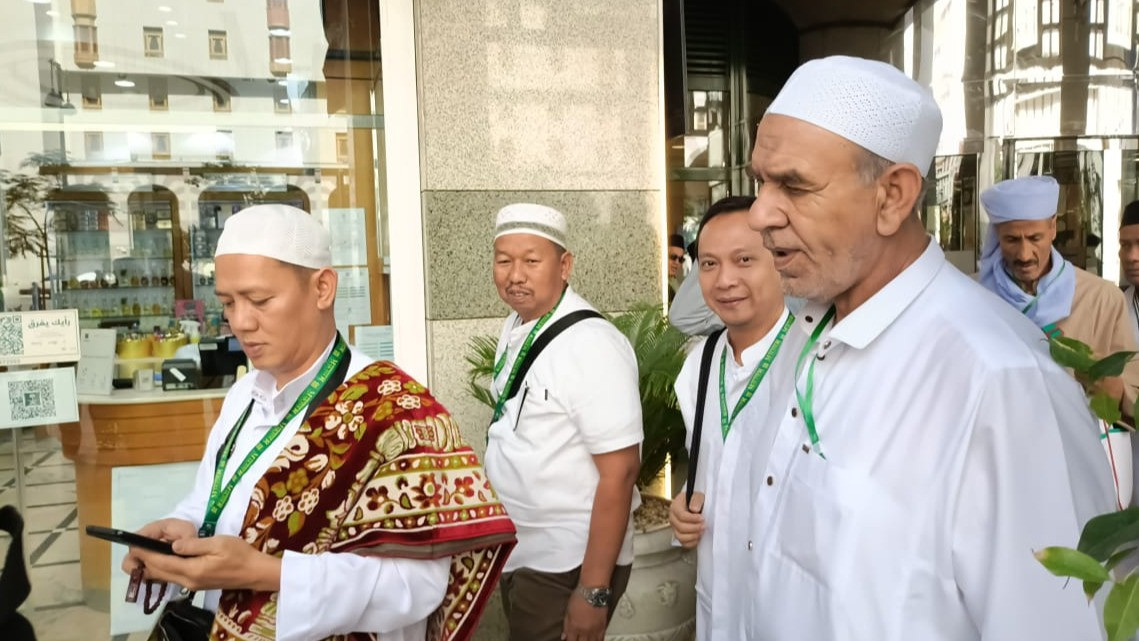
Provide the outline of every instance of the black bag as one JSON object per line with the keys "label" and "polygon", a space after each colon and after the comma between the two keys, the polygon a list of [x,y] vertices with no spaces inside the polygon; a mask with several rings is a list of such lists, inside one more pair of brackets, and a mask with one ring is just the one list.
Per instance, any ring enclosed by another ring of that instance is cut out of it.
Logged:
{"label": "black bag", "polygon": [[214,612],[192,605],[194,593],[184,591],[183,595],[169,601],[163,609],[154,628],[147,641],[208,641],[215,616]]}
{"label": "black bag", "polygon": [[11,505],[0,506],[0,531],[11,534],[11,539],[4,561],[3,570],[0,574],[0,638],[10,641],[37,641],[30,622],[16,610],[24,602],[30,593],[31,588],[24,559],[22,545],[23,520],[16,508]]}

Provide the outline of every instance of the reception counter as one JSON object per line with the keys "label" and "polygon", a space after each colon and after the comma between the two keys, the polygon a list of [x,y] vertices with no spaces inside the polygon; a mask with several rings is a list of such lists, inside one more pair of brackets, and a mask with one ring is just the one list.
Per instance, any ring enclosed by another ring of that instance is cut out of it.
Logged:
{"label": "reception counter", "polygon": [[200,461],[210,429],[219,414],[226,389],[170,392],[118,390],[107,396],[79,395],[79,422],[60,426],[63,454],[75,463],[78,521],[80,536],[80,563],[85,600],[89,606],[103,610],[109,608],[110,564],[110,543],[84,535],[86,525],[111,525],[112,467]]}

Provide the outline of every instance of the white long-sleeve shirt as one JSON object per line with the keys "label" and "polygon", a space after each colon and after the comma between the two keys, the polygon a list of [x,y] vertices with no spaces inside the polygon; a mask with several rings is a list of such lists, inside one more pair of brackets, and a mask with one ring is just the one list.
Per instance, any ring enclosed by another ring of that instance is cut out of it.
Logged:
{"label": "white long-sleeve shirt", "polygon": [[[426,619],[442,602],[448,580],[450,557],[426,561],[338,553],[302,554],[286,551],[282,563],[276,627],[278,641],[306,641],[351,632],[377,632],[383,641],[422,641],[426,633]],[[224,476],[226,481],[268,430],[277,424],[288,412],[305,387],[312,381],[335,343],[330,343],[312,368],[277,391],[272,376],[256,370],[240,380],[228,391],[219,417],[212,430],[190,494],[179,503],[170,517],[187,520],[199,527],[203,521],[214,474],[217,452],[251,399],[254,406],[237,439]],[[298,432],[304,414],[291,420],[275,443],[240,480],[219,518],[216,530],[217,535],[238,536],[256,482],[263,476],[283,446]],[[354,349],[350,350],[349,378],[371,363],[373,359]],[[205,608],[216,611],[221,591],[205,592]]]}
{"label": "white long-sleeve shirt", "polygon": [[[706,529],[697,547],[697,641],[739,641],[746,638],[750,599],[740,595],[751,595],[757,580],[747,563],[738,564],[750,535],[749,520],[761,477],[787,397],[792,391],[795,360],[806,340],[800,332],[791,327],[777,356],[752,398],[733,423],[726,440],[722,433],[719,399],[719,361],[726,349],[725,396],[730,413],[742,395],[754,371],[774,341],[788,314],[786,309],[773,328],[760,341],[742,351],[742,364],[737,364],[731,352],[726,331],[718,337],[713,357],[706,393],[700,449],[694,490],[705,493],[703,513]],[[686,425],[688,446],[691,452],[701,362],[704,346],[702,341],[689,354],[675,384],[678,403]]]}
{"label": "white long-sleeve shirt", "polygon": [[[1049,356],[1043,335],[1030,321],[952,267],[933,241],[918,260],[852,313],[824,332],[808,359],[815,360],[813,409],[823,458],[809,440],[802,412],[792,394],[776,432],[750,522],[754,545],[744,552],[760,584],[747,598],[753,610],[749,640],[810,639],[814,641],[1004,641],[1015,639],[1066,641],[1103,638],[1096,611],[1086,603],[1079,584],[1054,577],[1035,561],[1031,551],[1052,545],[1075,546],[1084,523],[1092,516],[1113,510],[1113,489],[1096,426],[1081,389]],[[809,337],[829,306],[809,304],[798,314],[797,329]],[[804,366],[796,384],[805,392],[808,367]]]}

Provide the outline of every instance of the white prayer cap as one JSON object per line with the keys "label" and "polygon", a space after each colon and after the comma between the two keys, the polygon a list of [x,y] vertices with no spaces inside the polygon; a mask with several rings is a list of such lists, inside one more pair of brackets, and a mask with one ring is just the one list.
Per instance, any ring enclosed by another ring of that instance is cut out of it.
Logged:
{"label": "white prayer cap", "polygon": [[891,162],[914,164],[923,174],[928,173],[942,129],[941,113],[930,91],[887,63],[845,56],[833,56],[806,62],[793,73],[766,112],[783,115],[810,123],[840,136]]}
{"label": "white prayer cap", "polygon": [[1052,176],[1029,176],[999,182],[983,191],[979,198],[989,217],[990,221],[994,225],[1016,220],[1042,220],[1050,218],[1057,213],[1059,198],[1059,184]]}
{"label": "white prayer cap", "polygon": [[284,204],[266,204],[245,208],[226,220],[215,251],[215,256],[238,254],[261,256],[275,259],[288,264],[314,269],[331,267],[330,235],[318,219],[301,209]]}
{"label": "white prayer cap", "polygon": [[526,203],[509,204],[498,211],[496,219],[495,239],[508,234],[530,234],[546,238],[563,248],[567,248],[567,225],[564,215],[555,209],[542,205]]}

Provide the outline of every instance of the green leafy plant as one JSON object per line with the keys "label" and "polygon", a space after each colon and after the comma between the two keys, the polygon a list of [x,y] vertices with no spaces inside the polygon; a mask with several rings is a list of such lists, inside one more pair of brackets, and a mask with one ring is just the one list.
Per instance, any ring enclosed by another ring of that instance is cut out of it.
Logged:
{"label": "green leafy plant", "polygon": [[[1121,575],[1117,570],[1118,564],[1139,549],[1139,507],[1093,517],[1084,527],[1076,548],[1050,547],[1034,552],[1038,561],[1053,574],[1082,581],[1085,595],[1090,601],[1105,584],[1112,583],[1104,608],[1104,621],[1109,641],[1129,641],[1139,629],[1139,567]],[[1119,352],[1098,360],[1089,346],[1077,340],[1065,337],[1050,339],[1050,349],[1053,359],[1063,366],[1069,368],[1088,393],[1090,406],[1097,417],[1111,424],[1121,420],[1121,412],[1117,401],[1096,386],[1103,378],[1121,376],[1126,365],[1137,352]],[[1139,415],[1138,402],[1132,415]]]}
{"label": "green leafy plant", "polygon": [[[673,462],[686,462],[685,428],[673,387],[685,358],[686,336],[671,326],[660,305],[640,304],[627,313],[606,316],[626,337],[632,345],[637,360],[644,432],[642,447],[642,463],[637,484],[645,486],[658,476],[670,456]],[[468,366],[468,392],[481,403],[493,408],[494,402],[488,387],[493,371],[496,340],[489,336],[476,336],[469,340],[466,358]]]}

